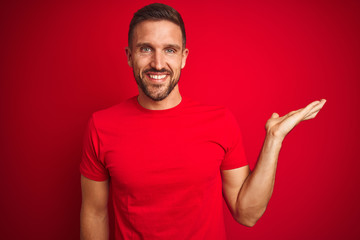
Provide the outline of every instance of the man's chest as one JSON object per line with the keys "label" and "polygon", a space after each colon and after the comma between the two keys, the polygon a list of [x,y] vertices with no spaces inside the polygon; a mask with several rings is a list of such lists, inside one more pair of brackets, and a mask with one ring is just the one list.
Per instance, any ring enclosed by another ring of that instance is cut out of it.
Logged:
{"label": "man's chest", "polygon": [[219,168],[224,157],[225,151],[222,145],[222,136],[215,128],[219,127],[213,123],[200,122],[194,122],[182,123],[174,125],[170,124],[164,124],[164,122],[149,121],[132,126],[128,125],[126,130],[114,131],[104,142],[104,156],[106,165],[113,182],[118,187],[131,192],[147,189],[174,186],[178,185],[184,187],[190,186],[196,184],[200,185],[205,184],[219,176]]}

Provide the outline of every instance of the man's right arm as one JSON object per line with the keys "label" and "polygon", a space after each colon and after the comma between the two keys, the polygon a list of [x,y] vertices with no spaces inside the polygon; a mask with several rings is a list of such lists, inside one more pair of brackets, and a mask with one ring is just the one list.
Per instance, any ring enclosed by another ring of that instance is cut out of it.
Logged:
{"label": "man's right arm", "polygon": [[108,213],[108,208],[107,206],[108,202],[109,184],[108,180],[104,181],[97,181],[91,180],[81,175],[82,202],[81,208],[80,219],[80,240],[108,240],[109,236]]}

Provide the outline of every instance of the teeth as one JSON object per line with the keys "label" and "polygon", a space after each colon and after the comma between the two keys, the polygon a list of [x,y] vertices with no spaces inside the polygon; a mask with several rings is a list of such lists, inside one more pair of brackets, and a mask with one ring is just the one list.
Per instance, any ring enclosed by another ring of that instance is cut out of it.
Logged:
{"label": "teeth", "polygon": [[150,78],[157,79],[157,80],[162,79],[166,77],[166,75],[150,75],[149,74]]}

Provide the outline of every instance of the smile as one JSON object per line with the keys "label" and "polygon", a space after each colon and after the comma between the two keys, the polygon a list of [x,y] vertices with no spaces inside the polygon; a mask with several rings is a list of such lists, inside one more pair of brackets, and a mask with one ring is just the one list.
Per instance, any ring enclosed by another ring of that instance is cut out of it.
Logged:
{"label": "smile", "polygon": [[148,75],[150,78],[158,80],[165,78],[167,75]]}

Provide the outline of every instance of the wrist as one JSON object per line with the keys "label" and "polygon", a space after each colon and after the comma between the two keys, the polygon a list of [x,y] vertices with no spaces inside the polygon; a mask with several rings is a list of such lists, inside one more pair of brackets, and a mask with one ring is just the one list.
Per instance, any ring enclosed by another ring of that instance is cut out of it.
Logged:
{"label": "wrist", "polygon": [[284,137],[274,135],[274,134],[267,132],[266,136],[265,137],[265,141],[266,145],[273,147],[276,147],[281,148],[283,140],[284,140]]}
{"label": "wrist", "polygon": [[266,137],[273,140],[274,141],[281,142],[283,141],[285,137],[283,133],[277,129],[278,130],[270,129],[272,128],[267,128],[266,131]]}

